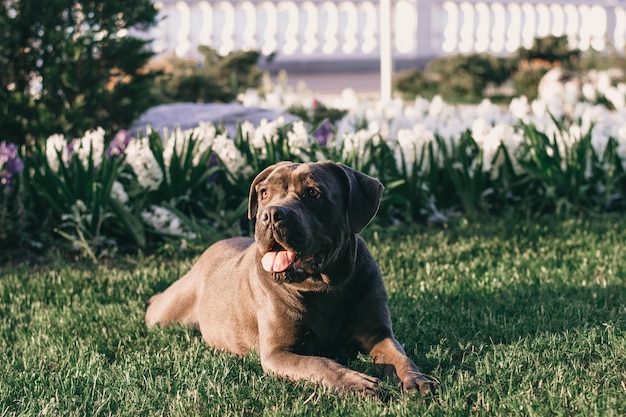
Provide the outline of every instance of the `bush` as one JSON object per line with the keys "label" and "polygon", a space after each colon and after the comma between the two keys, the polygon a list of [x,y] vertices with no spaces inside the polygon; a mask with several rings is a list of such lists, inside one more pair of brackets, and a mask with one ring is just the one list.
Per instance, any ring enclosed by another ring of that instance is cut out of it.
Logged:
{"label": "bush", "polygon": [[519,48],[515,53],[505,57],[499,57],[485,53],[464,55],[460,54],[439,57],[430,62],[424,71],[415,70],[407,71],[398,75],[395,80],[395,88],[402,93],[405,98],[411,99],[417,96],[429,98],[440,94],[447,102],[478,102],[488,95],[485,88],[490,85],[500,86],[509,80],[513,83],[516,95],[525,95],[530,98],[536,97],[538,84],[542,76],[552,67],[561,66],[571,70],[587,70],[591,68],[601,69],[608,66],[626,68],[625,60],[617,54],[609,56],[603,55],[601,60],[595,53],[587,53],[588,56],[582,55],[580,50],[569,48],[567,36],[549,36],[544,38],[536,38],[531,48]]}
{"label": "bush", "polygon": [[403,97],[408,100],[411,100],[418,96],[430,99],[436,95],[438,91],[438,82],[430,77],[422,71],[416,69],[400,72],[394,79],[394,88],[402,93]]}
{"label": "bush", "polygon": [[59,132],[76,136],[95,126],[102,126],[108,131],[114,131],[127,125],[152,104],[149,91],[153,75],[141,69],[154,54],[146,49],[147,41],[129,35],[131,29],[145,29],[155,24],[157,13],[151,0],[115,0],[78,2],[66,0],[17,0],[0,3],[0,137],[19,143],[32,139],[40,139]]}
{"label": "bush", "polygon": [[546,66],[550,67],[558,65],[570,69],[574,69],[578,64],[581,52],[577,49],[570,49],[567,36],[549,36],[541,38],[535,38],[531,48],[520,47],[511,59],[515,62],[525,61],[529,63],[542,63]]}
{"label": "bush", "polygon": [[527,67],[518,70],[513,76],[512,79],[514,89],[517,95],[523,95],[532,100],[538,97],[538,87],[542,77],[549,71],[543,67],[533,68]]}
{"label": "bush", "polygon": [[255,88],[259,85],[262,73],[258,66],[258,62],[261,56],[258,51],[234,51],[225,56],[221,56],[212,48],[205,46],[199,46],[199,52],[205,57],[203,66],[198,65],[196,60],[180,58],[173,56],[164,58],[152,64],[152,68],[158,69],[162,74],[156,78],[153,88],[154,93],[160,102],[229,102],[235,100],[238,94],[249,88]]}
{"label": "bush", "polygon": [[467,55],[458,54],[437,58],[429,63],[424,71],[413,70],[402,73],[395,80],[396,87],[407,97],[419,95],[423,97],[430,98],[437,94],[441,95],[445,100],[452,102],[479,102],[484,96],[484,90],[491,83],[499,86],[510,77],[510,65],[506,59],[484,54],[473,54]]}

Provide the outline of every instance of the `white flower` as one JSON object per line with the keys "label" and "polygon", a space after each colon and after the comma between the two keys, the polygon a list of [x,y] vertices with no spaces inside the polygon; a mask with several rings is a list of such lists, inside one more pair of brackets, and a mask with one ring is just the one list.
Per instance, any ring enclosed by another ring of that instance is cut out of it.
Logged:
{"label": "white flower", "polygon": [[141,139],[134,139],[130,141],[126,150],[126,161],[131,167],[141,187],[148,190],[157,190],[163,180],[163,173],[159,165],[150,148],[148,138]]}
{"label": "white flower", "polygon": [[252,138],[251,143],[254,148],[261,149],[265,149],[266,143],[275,143],[278,139],[278,127],[284,123],[284,119],[280,116],[277,120],[273,121],[269,121],[266,119],[262,119],[259,126],[256,129]]}
{"label": "white flower", "polygon": [[624,94],[616,87],[608,87],[604,92],[606,98],[611,102],[615,109],[621,109],[626,106]]}
{"label": "white flower", "polygon": [[66,166],[69,160],[69,157],[67,153],[67,142],[62,134],[55,134],[47,138],[46,143],[46,156],[48,165],[54,172],[58,172],[60,167],[59,155],[57,154],[60,152],[62,159],[62,161]]}
{"label": "white flower", "polygon": [[243,106],[250,107],[261,107],[262,99],[259,94],[257,89],[248,88],[244,93],[240,93],[237,97],[237,100],[241,102]]}
{"label": "white flower", "polygon": [[569,105],[573,105],[579,101],[580,94],[580,90],[577,84],[573,82],[569,82],[564,85],[563,97],[563,101]]}
{"label": "white flower", "polygon": [[238,178],[243,175],[248,175],[250,168],[244,169],[244,165],[245,161],[243,156],[232,140],[227,137],[223,134],[219,134],[215,139],[212,146],[212,150],[218,157],[232,176],[234,178]]}
{"label": "white flower", "polygon": [[194,157],[192,162],[193,166],[197,166],[203,155],[210,150],[217,132],[215,125],[211,123],[200,122],[198,127],[195,128],[187,135],[196,140],[196,148],[194,151]]}
{"label": "white flower", "polygon": [[293,151],[298,151],[301,149],[306,149],[309,144],[309,138],[307,130],[303,122],[299,121],[292,124],[292,130],[287,133],[288,144],[290,149]]}
{"label": "white flower", "polygon": [[125,204],[129,201],[129,197],[121,183],[117,181],[116,180],[113,184],[111,191],[111,198],[112,198],[123,204]]}
{"label": "white flower", "polygon": [[343,146],[343,157],[346,158],[351,154],[357,154],[361,160],[367,160],[366,145],[371,142],[375,147],[380,141],[380,137],[376,131],[366,129],[362,129],[355,132],[351,132],[345,133],[342,137],[341,145]]}
{"label": "white flower", "polygon": [[523,141],[523,135],[515,130],[514,126],[503,124],[498,124],[489,130],[487,134],[482,136],[474,137],[476,141],[483,150],[482,168],[484,172],[491,172],[493,179],[497,174],[499,169],[504,162],[504,157],[501,153],[496,159],[496,156],[501,145],[504,145],[513,163],[513,168],[516,173],[521,173],[521,167],[517,162],[516,155],[520,146]]}
{"label": "white flower", "polygon": [[527,121],[530,111],[530,107],[528,103],[526,96],[520,96],[522,97],[513,98],[509,105],[509,110],[514,118],[523,121]]}
{"label": "white flower", "polygon": [[254,139],[255,131],[256,130],[254,126],[251,122],[247,121],[244,121],[241,125],[241,133],[244,139],[249,140],[250,140]]}
{"label": "white flower", "polygon": [[480,104],[476,107],[475,112],[477,117],[482,118],[491,123],[497,122],[501,117],[501,111],[499,107],[491,102],[489,99],[483,99]]}
{"label": "white flower", "polygon": [[416,163],[421,164],[420,168],[420,172],[426,172],[429,168],[430,159],[427,154],[429,145],[431,145],[434,153],[437,153],[436,143],[434,133],[423,126],[418,124],[411,129],[400,129],[397,133],[397,146],[394,152],[397,166],[401,170],[404,163],[406,167],[408,177],[413,173],[413,168]]}
{"label": "white flower", "polygon": [[480,144],[484,142],[487,136],[491,131],[493,127],[491,123],[482,118],[478,118],[472,123],[471,132],[472,136],[476,142]]}
{"label": "white flower", "polygon": [[451,116],[454,112],[454,108],[443,101],[442,96],[436,95],[430,103],[429,108],[429,116],[439,119],[445,119]]}
{"label": "white flower", "polygon": [[165,144],[163,152],[163,159],[165,167],[169,168],[171,163],[172,156],[176,153],[178,155],[183,155],[188,145],[188,140],[184,137],[183,137],[179,127],[177,125],[171,135],[170,135],[165,138]]}
{"label": "white flower", "polygon": [[93,161],[93,166],[98,167],[102,162],[104,151],[104,137],[105,131],[101,126],[95,129],[87,131],[84,136],[80,139],[75,140],[72,152],[76,154],[84,168],[87,169],[89,165],[90,154]]}
{"label": "white flower", "polygon": [[595,87],[590,83],[584,83],[582,87],[582,94],[585,99],[591,102],[595,102],[597,99],[597,93]]}
{"label": "white flower", "polygon": [[594,125],[591,131],[591,145],[595,153],[598,157],[602,157],[605,151],[611,136],[615,136],[612,131],[613,123],[601,122]]}
{"label": "white flower", "polygon": [[359,98],[353,88],[345,88],[341,93],[339,98],[335,99],[332,105],[332,107],[339,109],[347,110],[351,110],[356,108],[359,102]]}
{"label": "white flower", "polygon": [[548,111],[546,103],[543,100],[539,99],[535,99],[531,104],[532,111],[535,117],[539,118],[543,118],[547,116],[547,111]]}
{"label": "white flower", "polygon": [[184,230],[183,226],[179,218],[171,211],[161,206],[151,205],[148,209],[143,211],[141,214],[144,223],[158,232],[181,237],[192,239],[196,237],[194,233]]}

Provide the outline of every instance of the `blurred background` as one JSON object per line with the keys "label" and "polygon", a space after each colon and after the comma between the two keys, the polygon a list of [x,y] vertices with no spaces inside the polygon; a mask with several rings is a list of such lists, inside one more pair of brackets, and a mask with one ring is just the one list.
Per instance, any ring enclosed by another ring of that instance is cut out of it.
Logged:
{"label": "blurred background", "polygon": [[[149,108],[166,103],[231,103],[254,89],[264,100],[277,87],[303,95],[339,95],[348,87],[361,98],[388,99],[395,97],[411,100],[418,96],[430,99],[437,94],[450,103],[477,103],[486,98],[499,104],[523,95],[532,100],[538,96],[540,80],[553,69],[552,80],[598,85],[617,86],[624,80],[624,48],[626,41],[626,0],[542,1],[339,0],[130,0],[74,1],[4,0],[0,2],[0,107],[0,137],[20,144],[56,133],[79,135],[95,126],[102,126],[109,135],[129,127]],[[594,71],[607,71],[598,76]]]}
{"label": "blurred background", "polygon": [[[348,1],[320,1],[302,0],[280,1],[192,1],[164,0],[155,3],[161,17],[157,26],[145,34],[153,40],[152,46],[157,53],[202,59],[199,45],[211,46],[222,56],[238,50],[256,50],[269,59],[262,63],[262,67],[273,72],[284,69],[296,79],[306,79],[314,91],[335,90],[349,82],[357,89],[378,91],[379,79],[374,75],[379,72],[381,55],[381,35],[388,24],[391,30],[390,46],[395,70],[424,68],[429,61],[446,54],[465,53],[488,53],[503,56],[514,53],[521,47],[531,49],[536,38],[565,37],[567,46],[582,51],[622,50],[626,39],[626,2],[620,1],[488,1],[392,0],[390,17],[387,22],[381,18],[382,2],[366,0]],[[335,77],[316,75],[331,72]]]}

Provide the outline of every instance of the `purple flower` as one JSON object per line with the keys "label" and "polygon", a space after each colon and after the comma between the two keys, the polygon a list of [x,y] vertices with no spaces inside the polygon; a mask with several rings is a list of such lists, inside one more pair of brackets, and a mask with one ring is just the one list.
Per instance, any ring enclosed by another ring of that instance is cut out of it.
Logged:
{"label": "purple flower", "polygon": [[324,147],[327,146],[329,140],[334,137],[333,126],[331,122],[327,119],[325,119],[313,133],[313,136],[320,146]]}
{"label": "purple flower", "polygon": [[121,129],[116,135],[113,140],[109,145],[105,153],[106,157],[110,158],[113,156],[119,156],[124,155],[127,147],[132,138],[131,132]]}
{"label": "purple flower", "polygon": [[[217,166],[219,162],[218,158],[216,154],[212,152],[209,158],[208,163],[208,167],[211,168]],[[217,181],[218,177],[217,173],[213,173],[206,181],[210,184],[215,184]]]}
{"label": "purple flower", "polygon": [[9,194],[12,190],[14,177],[22,172],[23,168],[23,161],[19,158],[16,145],[12,143],[7,144],[5,140],[0,143],[0,182],[3,186],[5,194]]}

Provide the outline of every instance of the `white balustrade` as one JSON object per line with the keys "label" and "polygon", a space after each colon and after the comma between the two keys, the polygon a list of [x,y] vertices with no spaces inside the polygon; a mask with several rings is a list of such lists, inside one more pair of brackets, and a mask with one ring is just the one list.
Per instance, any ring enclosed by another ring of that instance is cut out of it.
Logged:
{"label": "white balustrade", "polygon": [[[376,60],[380,53],[379,1],[369,0],[185,0],[160,0],[154,3],[159,10],[161,19],[157,27],[142,35],[154,39],[152,46],[157,53],[174,52],[179,56],[200,57],[196,48],[202,44],[211,46],[223,54],[239,49],[256,49],[265,54],[276,53],[276,61],[314,62],[349,60]],[[534,0],[519,1],[467,0],[392,0],[393,55],[397,59],[429,58],[446,53],[488,52],[505,55],[521,46],[531,47],[534,37],[550,35],[567,35],[570,45],[585,50],[591,48],[599,50],[612,46],[621,51],[626,43],[626,1],[618,0],[590,1],[559,1],[545,2]]]}

